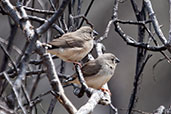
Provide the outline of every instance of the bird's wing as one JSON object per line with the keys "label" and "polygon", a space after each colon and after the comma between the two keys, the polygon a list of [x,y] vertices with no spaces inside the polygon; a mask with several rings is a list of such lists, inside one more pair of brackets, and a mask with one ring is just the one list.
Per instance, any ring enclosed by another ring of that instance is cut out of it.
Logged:
{"label": "bird's wing", "polygon": [[64,35],[61,37],[57,39],[55,39],[48,43],[48,44],[52,45],[52,48],[50,49],[57,48],[69,48],[78,47],[82,47],[84,42],[82,38],[74,37],[70,34],[66,35],[68,34]]}
{"label": "bird's wing", "polygon": [[83,66],[82,69],[81,69],[84,76],[84,77],[88,77],[94,75],[95,75],[99,72],[102,67],[103,66],[100,64],[98,64],[100,63],[94,60],[92,61],[90,61]]}

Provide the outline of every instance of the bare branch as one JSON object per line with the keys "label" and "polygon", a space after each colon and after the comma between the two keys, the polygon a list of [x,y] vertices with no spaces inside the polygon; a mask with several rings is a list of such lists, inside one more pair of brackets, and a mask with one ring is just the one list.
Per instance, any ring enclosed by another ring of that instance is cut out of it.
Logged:
{"label": "bare branch", "polygon": [[52,88],[56,95],[56,97],[60,103],[64,106],[69,113],[74,114],[78,111],[77,110],[67,97],[65,95],[63,88],[59,79],[56,72],[55,67],[55,66],[51,57],[49,53],[45,53],[45,49],[40,46],[42,46],[40,42],[37,42],[37,53],[39,53],[43,60],[43,64],[47,67],[47,76],[51,85]]}
{"label": "bare branch", "polygon": [[13,66],[15,71],[17,72],[15,73],[18,73],[16,64],[12,58],[7,51],[4,46],[0,43],[0,46],[2,50],[3,50],[5,54],[9,59],[11,62]]}
{"label": "bare branch", "polygon": [[169,4],[170,2],[169,6],[170,10],[169,9],[170,19],[170,23],[169,36],[169,41],[168,42],[170,46],[171,44],[171,0],[169,0]]}
{"label": "bare branch", "polygon": [[62,4],[61,5],[57,11],[49,18],[47,22],[42,25],[38,28],[37,29],[37,33],[40,34],[44,33],[46,30],[47,32],[47,30],[59,17],[60,16],[61,16],[67,5],[70,1],[71,0],[63,0]]}
{"label": "bare branch", "polygon": [[74,18],[71,14],[70,16],[75,19],[79,18],[83,18],[83,20],[85,20],[88,25],[90,25],[91,28],[94,28],[92,23],[89,22],[87,18],[83,15],[74,16]]}
{"label": "bare branch", "polygon": [[[153,114],[163,114],[165,110],[165,108],[162,104],[160,107],[155,110]],[[167,113],[166,112],[166,114],[167,114]]]}
{"label": "bare branch", "polygon": [[21,9],[22,13],[23,11],[22,15],[23,16],[21,16],[14,6],[8,1],[10,0],[1,0],[1,3],[4,9],[8,14],[10,17],[11,15],[11,18],[15,21],[17,25],[21,27],[21,28],[24,32],[26,36],[28,39],[32,37],[34,34],[33,26],[31,24],[27,19],[27,15],[26,15],[25,11],[24,11],[22,6],[19,8],[17,9]]}
{"label": "bare branch", "polygon": [[87,103],[80,108],[76,114],[88,114],[92,112],[95,107],[104,95],[105,94],[101,91],[95,90],[93,90],[93,92],[90,98]]}
{"label": "bare branch", "polygon": [[77,76],[78,74],[78,78],[81,84],[81,89],[77,96],[80,97],[82,97],[84,93],[84,91],[87,91],[88,89],[88,87],[84,78],[83,74],[79,65],[77,64],[75,65]]}
{"label": "bare branch", "polygon": [[[10,26],[10,36],[8,38],[7,50],[10,54],[11,50],[11,49],[13,45],[14,39],[16,35],[18,28],[16,24],[14,22],[9,16],[8,18]],[[6,54],[3,58],[3,60],[0,71],[4,71],[6,68],[7,64],[5,63],[8,63],[8,59],[9,60],[7,56],[6,58]]]}
{"label": "bare branch", "polygon": [[[95,0],[91,0],[91,1],[84,15],[86,17],[88,14]],[[78,28],[80,28],[82,25],[84,21],[84,20],[83,18]]]}
{"label": "bare branch", "polygon": [[[22,52],[19,48],[14,45],[13,44],[12,49],[15,50],[20,56],[22,53]],[[0,42],[6,45],[8,45],[9,42],[0,37]]]}
{"label": "bare branch", "polygon": [[57,100],[55,96],[54,98],[52,98],[48,109],[47,114],[52,114],[54,109],[57,102]]}
{"label": "bare branch", "polygon": [[113,11],[113,15],[112,18],[114,22],[113,21],[115,28],[115,30],[122,38],[127,44],[135,47],[139,47],[152,51],[160,51],[168,49],[166,48],[168,47],[164,45],[162,46],[151,46],[147,43],[143,43],[135,41],[132,37],[129,36],[124,33],[119,24],[120,23],[116,21],[118,21],[118,12],[117,14],[118,8],[118,0],[115,0]]}
{"label": "bare branch", "polygon": [[[36,16],[32,16],[28,15],[28,18],[31,20],[41,23],[46,23],[47,21],[47,20]],[[59,26],[54,23],[53,22],[52,27],[60,33],[60,35],[63,35],[65,33]]]}
{"label": "bare branch", "polygon": [[49,0],[50,4],[54,11],[56,11],[57,10],[52,0]]}
{"label": "bare branch", "polygon": [[112,20],[111,19],[108,23],[107,27],[106,27],[104,35],[100,37],[97,41],[98,42],[100,42],[108,37],[108,35],[111,25],[114,21]]}
{"label": "bare branch", "polygon": [[166,45],[167,43],[167,41],[161,29],[158,21],[156,15],[155,17],[155,13],[152,7],[151,1],[149,0],[144,0],[145,5],[147,9],[149,15],[154,27],[154,29],[156,33],[160,39],[163,44]]}
{"label": "bare branch", "polygon": [[17,89],[19,88],[15,86],[17,86],[18,85],[14,85],[8,76],[4,71],[3,73],[6,79],[11,86],[14,92],[17,99],[17,101],[22,110],[24,114],[27,114],[27,112],[25,108],[26,107],[24,107],[22,102],[23,102],[21,98],[20,94]]}

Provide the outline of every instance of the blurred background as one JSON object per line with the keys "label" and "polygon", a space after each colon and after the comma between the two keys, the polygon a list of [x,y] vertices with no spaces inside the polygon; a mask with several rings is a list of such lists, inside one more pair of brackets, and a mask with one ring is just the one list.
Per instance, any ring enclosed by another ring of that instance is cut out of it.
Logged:
{"label": "blurred background", "polygon": [[[168,108],[171,104],[171,69],[170,71],[171,65],[165,60],[158,64],[153,72],[153,66],[159,59],[164,57],[160,53],[154,52],[149,51],[148,53],[153,55],[147,63],[144,69],[142,77],[140,81],[140,87],[137,94],[138,100],[135,109],[141,110],[147,112],[151,112],[156,109],[161,105],[163,105]],[[108,38],[103,41],[106,48],[106,52],[110,52],[115,54],[121,61],[117,67],[115,73],[113,77],[109,83],[109,87],[112,93],[112,103],[116,108],[121,109],[127,109],[129,101],[133,88],[134,77],[135,73],[136,61],[136,48],[127,45],[122,39],[115,31],[112,24],[109,34]],[[94,26],[96,30],[99,34],[99,37],[103,35],[109,20],[111,19],[113,7],[113,0],[95,0],[95,1],[88,15],[88,19]],[[161,27],[166,38],[168,38],[169,26],[169,0],[151,0],[154,10],[160,24],[164,26]],[[125,0],[125,3],[120,3],[119,8],[119,18],[123,20],[136,20],[131,4],[129,0]],[[6,40],[8,39],[10,32],[10,27],[8,21],[8,17],[0,14],[0,37]],[[66,87],[65,90],[66,94],[76,107],[78,108],[87,102],[88,98],[85,94],[83,98],[77,98],[73,93],[72,87]],[[35,94],[34,95],[35,97],[41,93],[47,92],[50,88],[50,85],[46,77],[43,77],[39,83]],[[17,34],[14,41],[14,45],[21,49],[25,46],[25,37],[20,29],[18,29]],[[137,40],[137,26],[131,25],[121,25],[126,34],[130,35]],[[110,110],[109,106],[98,105],[94,110],[93,114],[109,114],[111,110]],[[43,110],[47,111],[52,95],[48,95],[42,98],[44,98],[41,104],[42,104]],[[67,114],[66,110],[58,103],[57,103],[54,114]],[[66,67],[65,74],[70,74],[74,73],[73,67],[71,63],[66,63]],[[43,9],[49,9],[49,2],[45,0],[37,0],[42,1],[41,5]],[[82,14],[84,12],[91,0],[87,0],[83,2]],[[14,60],[17,60],[18,54],[14,51],[12,51],[11,54]],[[58,60],[54,60],[56,64],[56,70],[59,71],[60,61]],[[0,57],[0,63],[2,63],[4,54],[0,49],[1,56]],[[40,105],[38,105],[39,113],[44,113],[42,110]],[[125,111],[119,109],[119,114],[125,114]],[[39,3],[36,1],[37,8],[41,8]],[[136,0],[139,4],[141,6],[140,0]],[[28,88],[32,86],[30,81]],[[170,55],[166,50],[166,54]],[[15,3],[15,0],[10,0]],[[158,39],[156,35],[154,36]],[[34,76],[30,78],[35,78]]]}

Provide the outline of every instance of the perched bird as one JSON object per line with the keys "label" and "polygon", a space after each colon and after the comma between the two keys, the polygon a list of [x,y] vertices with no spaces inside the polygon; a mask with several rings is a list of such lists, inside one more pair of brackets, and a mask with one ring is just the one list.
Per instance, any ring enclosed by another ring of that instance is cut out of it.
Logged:
{"label": "perched bird", "polygon": [[[86,83],[89,87],[97,89],[101,89],[103,85],[109,81],[113,75],[115,70],[115,68],[117,64],[120,60],[114,55],[110,53],[105,53],[98,57],[94,60],[88,61],[90,62],[85,63],[81,69],[82,72],[85,79]],[[80,84],[79,79],[78,81],[77,73],[76,73],[71,76],[74,79],[71,81],[69,81],[63,84],[65,85],[73,83],[76,84]]]}
{"label": "perched bird", "polygon": [[91,28],[92,27],[86,26],[84,26],[79,29],[73,32],[69,32],[56,39],[55,39],[48,43],[50,46],[51,47],[47,50],[48,52],[57,56],[63,60],[69,62],[74,62],[76,63],[81,60],[92,50],[93,46],[93,40],[98,33]]}

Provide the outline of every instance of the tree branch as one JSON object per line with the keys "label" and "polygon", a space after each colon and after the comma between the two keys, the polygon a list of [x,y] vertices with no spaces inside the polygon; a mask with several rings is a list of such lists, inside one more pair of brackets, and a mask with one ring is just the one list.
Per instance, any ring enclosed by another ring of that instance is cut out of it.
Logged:
{"label": "tree branch", "polygon": [[118,21],[117,23],[118,19],[118,12],[117,14],[118,10],[118,2],[120,1],[116,0],[115,1],[113,9],[113,14],[112,18],[115,28],[115,30],[127,44],[135,47],[139,47],[152,51],[159,51],[166,50],[167,48],[167,46],[166,45],[160,46],[151,46],[147,43],[144,43],[138,42],[131,37],[125,34],[121,27],[120,26]]}
{"label": "tree branch", "polygon": [[104,93],[102,91],[94,90],[93,91],[93,92],[90,98],[87,103],[80,108],[76,114],[87,114],[92,113],[93,110],[100,100],[104,97]]}
{"label": "tree branch", "polygon": [[60,103],[64,106],[69,113],[74,114],[78,111],[77,110],[67,97],[65,95],[63,88],[59,79],[56,72],[55,67],[55,66],[51,57],[49,53],[46,53],[44,48],[42,46],[40,42],[37,42],[37,46],[36,51],[42,58],[43,59],[43,63],[47,68],[47,76],[52,88],[56,95],[56,97]]}
{"label": "tree branch", "polygon": [[63,0],[62,4],[61,5],[57,11],[47,20],[47,22],[42,25],[38,28],[37,29],[37,33],[40,34],[41,34],[48,30],[48,29],[59,17],[60,16],[61,16],[67,5],[70,1],[71,0]]}
{"label": "tree branch", "polygon": [[153,10],[152,5],[150,0],[144,0],[144,4],[146,8],[151,20],[154,27],[154,29],[159,38],[164,45],[168,44],[167,43],[167,41],[161,29],[158,21],[156,15],[155,17],[155,12]]}

